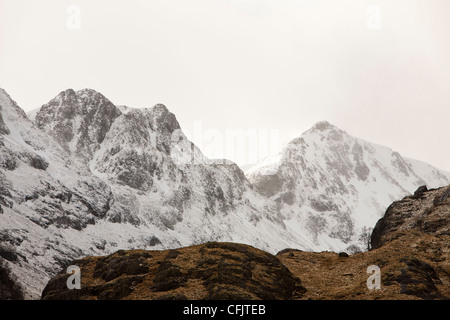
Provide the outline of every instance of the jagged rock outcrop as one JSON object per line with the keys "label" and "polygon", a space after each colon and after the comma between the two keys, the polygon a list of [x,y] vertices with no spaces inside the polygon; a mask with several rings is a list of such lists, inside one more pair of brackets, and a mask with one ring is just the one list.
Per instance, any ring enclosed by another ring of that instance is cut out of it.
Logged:
{"label": "jagged rock outcrop", "polygon": [[34,120],[37,126],[52,135],[64,148],[80,157],[90,159],[95,151],[99,148],[114,120],[121,114],[120,110],[105,97],[96,91],[88,89],[80,90],[76,92],[71,89],[62,92],[56,97],[46,104],[42,106],[35,116]]}
{"label": "jagged rock outcrop", "polygon": [[42,294],[43,300],[58,299],[162,299],[228,300],[237,299],[251,300],[255,299],[278,300],[298,299],[304,294],[305,290],[301,283],[275,256],[249,246],[240,244],[211,242],[206,244],[173,250],[159,251],[120,251],[105,257],[90,257],[72,262],[81,268],[82,277],[80,290],[68,290],[66,283],[69,275],[63,271],[49,282]]}
{"label": "jagged rock outcrop", "polygon": [[445,235],[450,236],[450,186],[437,189],[428,190],[425,186],[421,186],[414,194],[392,204],[387,210],[383,218],[378,221],[373,231],[371,238],[372,249],[379,248],[389,241],[402,236],[404,232],[414,230],[436,236]]}

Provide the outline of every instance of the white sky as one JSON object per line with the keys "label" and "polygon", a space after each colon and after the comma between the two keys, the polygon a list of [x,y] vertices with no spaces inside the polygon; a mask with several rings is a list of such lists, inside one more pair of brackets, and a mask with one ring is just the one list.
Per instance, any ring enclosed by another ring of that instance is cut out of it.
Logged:
{"label": "white sky", "polygon": [[[176,116],[189,137],[202,148],[205,143],[194,136],[194,126],[200,122],[205,133],[238,129],[276,130],[282,143],[310,128],[316,121],[327,120],[355,136],[390,147],[404,155],[421,160],[450,171],[450,143],[449,139],[450,97],[450,0],[148,0],[0,0],[0,84],[25,111],[39,107],[65,89],[92,88],[102,93],[114,103],[137,107],[150,107],[157,103],[164,103]],[[80,29],[69,29],[67,7],[77,5],[80,9]],[[379,9],[379,19],[369,8],[374,5]],[[230,157],[242,166],[246,160]]]}

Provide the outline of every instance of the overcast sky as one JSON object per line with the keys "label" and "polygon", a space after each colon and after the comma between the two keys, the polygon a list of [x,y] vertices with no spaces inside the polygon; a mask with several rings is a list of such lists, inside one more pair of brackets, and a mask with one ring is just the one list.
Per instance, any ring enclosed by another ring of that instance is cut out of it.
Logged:
{"label": "overcast sky", "polygon": [[[450,101],[450,0],[158,0],[0,0],[0,84],[25,111],[39,107],[67,88],[79,89],[92,88],[102,93],[114,103],[137,107],[149,107],[162,102],[174,113],[189,137],[202,148],[206,133],[243,129],[252,129],[260,133],[269,132],[283,143],[307,130],[317,121],[326,120],[355,136],[390,147],[403,155],[421,160],[450,171],[450,143],[449,139]],[[242,165],[252,159],[239,159],[231,155],[231,159]]]}

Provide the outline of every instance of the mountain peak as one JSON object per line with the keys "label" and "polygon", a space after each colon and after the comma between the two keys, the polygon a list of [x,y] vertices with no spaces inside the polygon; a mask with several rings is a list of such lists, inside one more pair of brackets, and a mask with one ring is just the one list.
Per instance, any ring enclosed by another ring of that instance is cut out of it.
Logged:
{"label": "mountain peak", "polygon": [[324,121],[319,121],[313,125],[312,129],[323,130],[325,130],[334,126],[327,121],[323,120]]}
{"label": "mountain peak", "polygon": [[343,137],[347,135],[347,132],[341,129],[327,121],[319,121],[313,125],[310,129],[304,132],[301,136],[303,138],[310,136],[319,136],[326,139],[328,141],[341,141]]}
{"label": "mountain peak", "polygon": [[155,105],[154,104],[153,108],[155,111],[164,112],[164,113],[169,112],[168,108],[163,104],[159,103]]}
{"label": "mountain peak", "polygon": [[108,100],[103,94],[93,89],[87,88],[85,88],[74,92],[78,97],[83,98],[96,99],[94,100],[100,99],[104,99]]}
{"label": "mountain peak", "polygon": [[[89,88],[85,88],[81,89],[75,92],[78,94],[89,94],[91,95],[96,94],[100,94],[99,92],[93,89]],[[71,90],[73,89],[68,89]]]}
{"label": "mountain peak", "polygon": [[164,130],[171,134],[176,130],[181,128],[177,120],[175,115],[169,111],[165,105],[161,104],[157,104],[152,108],[150,110],[154,123],[157,128]]}
{"label": "mountain peak", "polygon": [[121,115],[121,111],[116,106],[100,93],[92,89],[84,89],[75,91],[71,88],[61,92],[54,98],[46,104],[41,107],[34,117],[35,124],[41,129],[48,132],[52,135],[67,149],[89,157],[103,140],[115,118]]}
{"label": "mountain peak", "polygon": [[318,132],[323,132],[331,130],[338,131],[344,131],[327,121],[320,121],[316,123],[307,131]]}
{"label": "mountain peak", "polygon": [[[109,100],[102,94],[94,89],[86,88],[76,91],[71,88],[69,88],[63,91],[62,91],[48,103],[46,105],[48,106],[53,101],[57,101],[59,106],[69,103],[70,104],[74,104],[78,102],[78,100],[91,100],[96,102],[102,100],[109,103]],[[91,105],[95,106],[98,104],[94,103]]]}
{"label": "mountain peak", "polygon": [[107,109],[107,111],[111,111],[116,116],[120,115],[120,110],[102,94],[92,89],[87,88],[76,91],[70,88],[61,92],[46,104],[41,107],[38,113],[51,113],[62,116],[65,118],[72,118],[78,114],[94,113],[98,112],[102,109]]}

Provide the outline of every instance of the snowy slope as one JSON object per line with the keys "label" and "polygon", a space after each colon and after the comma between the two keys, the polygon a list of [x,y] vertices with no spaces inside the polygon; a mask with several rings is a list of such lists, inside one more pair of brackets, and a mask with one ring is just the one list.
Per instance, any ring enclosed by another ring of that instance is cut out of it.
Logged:
{"label": "snowy slope", "polygon": [[450,174],[418,161],[401,157],[398,153],[386,147],[378,145],[350,136],[344,131],[326,122],[319,122],[300,137],[293,140],[277,155],[266,159],[246,172],[247,177],[259,192],[277,204],[275,209],[289,227],[306,236],[313,244],[311,249],[356,250],[355,245],[364,248],[360,237],[363,232],[374,225],[392,202],[414,192],[418,186],[425,184],[429,187],[439,187],[450,183]]}

